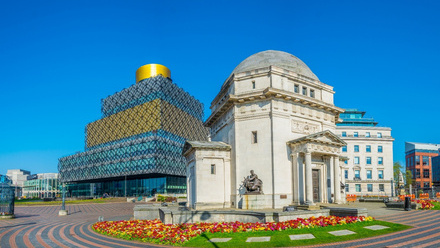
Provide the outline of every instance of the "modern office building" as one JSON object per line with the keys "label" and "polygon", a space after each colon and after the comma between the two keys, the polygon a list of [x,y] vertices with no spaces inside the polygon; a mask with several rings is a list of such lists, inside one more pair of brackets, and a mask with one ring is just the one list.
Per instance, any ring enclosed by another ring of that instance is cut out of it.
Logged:
{"label": "modern office building", "polygon": [[44,173],[38,174],[28,176],[28,180],[24,182],[23,189],[23,196],[27,198],[49,198],[60,197],[61,191],[61,186],[58,179],[58,173]]}
{"label": "modern office building", "polygon": [[439,151],[440,147],[440,144],[423,143],[411,142],[405,142],[406,165],[406,169],[411,171],[413,176],[414,182],[414,186],[417,188],[430,188],[432,185],[433,179],[432,162],[432,158],[440,155]]}
{"label": "modern office building", "polygon": [[203,125],[203,104],[172,82],[170,70],[164,66],[155,64],[150,64],[140,67],[137,71],[135,84],[102,100],[102,118],[87,125],[85,132],[85,151],[73,155],[60,158],[58,167],[61,181],[68,183],[67,196],[101,196],[106,193],[112,196],[126,196],[153,195],[157,193],[186,193],[185,167],[186,163],[185,159],[182,155],[182,149],[186,139],[207,140],[208,134],[207,130]]}
{"label": "modern office building", "polygon": [[393,139],[391,135],[391,128],[387,127],[377,127],[378,122],[371,118],[364,117],[366,112],[355,109],[346,109],[345,112],[340,114],[339,118],[343,121],[336,124],[336,131],[338,136],[348,144],[342,148],[342,155],[348,158],[345,162],[345,167],[343,170],[343,174],[345,181],[345,190],[348,194],[365,195],[385,195],[389,196],[392,194],[393,172]]}
{"label": "modern office building", "polygon": [[22,195],[22,188],[29,175],[31,174],[30,171],[19,169],[10,169],[12,170],[8,170],[6,175],[12,180],[12,186],[15,187],[15,196],[17,197],[21,197]]}

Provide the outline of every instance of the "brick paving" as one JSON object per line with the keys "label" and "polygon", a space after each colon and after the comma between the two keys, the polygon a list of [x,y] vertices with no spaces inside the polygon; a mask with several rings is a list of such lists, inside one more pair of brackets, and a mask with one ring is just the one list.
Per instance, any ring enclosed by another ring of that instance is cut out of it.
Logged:
{"label": "brick paving", "polygon": [[[154,245],[133,241],[123,240],[101,235],[91,230],[91,224],[97,222],[99,216],[103,216],[105,220],[127,220],[132,219],[134,203],[111,203],[107,204],[68,205],[69,216],[58,216],[59,206],[16,207],[16,219],[0,220],[0,247],[27,247],[38,248],[43,247],[47,248],[58,247],[119,247],[167,247],[169,246]],[[378,219],[413,226],[413,228],[398,232],[364,239],[310,246],[309,247],[424,247],[440,247],[440,211],[408,211],[384,209],[382,204],[370,205],[360,204],[358,205],[350,205],[350,207],[367,207],[371,215]]]}

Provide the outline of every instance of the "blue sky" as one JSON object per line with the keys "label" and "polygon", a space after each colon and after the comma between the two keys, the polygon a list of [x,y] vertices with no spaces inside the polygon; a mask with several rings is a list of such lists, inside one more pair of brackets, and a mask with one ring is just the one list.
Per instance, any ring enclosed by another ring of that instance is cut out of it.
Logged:
{"label": "blue sky", "polygon": [[135,70],[144,64],[159,63],[171,69],[173,81],[205,104],[205,118],[210,114],[209,105],[224,81],[239,63],[250,55],[265,50],[281,50],[295,55],[306,63],[321,81],[334,87],[336,106],[346,108],[358,108],[377,120],[380,126],[390,126],[395,139],[394,160],[404,162],[404,141],[440,143],[438,96],[440,85],[438,74],[440,66],[440,22],[438,16],[440,5],[437,1],[193,1],[4,1],[0,4],[0,104],[1,108],[0,137],[0,174],[5,174],[7,169],[23,168],[33,173],[56,172],[58,158],[84,149],[84,128],[86,124],[100,118],[100,99],[135,84]]}

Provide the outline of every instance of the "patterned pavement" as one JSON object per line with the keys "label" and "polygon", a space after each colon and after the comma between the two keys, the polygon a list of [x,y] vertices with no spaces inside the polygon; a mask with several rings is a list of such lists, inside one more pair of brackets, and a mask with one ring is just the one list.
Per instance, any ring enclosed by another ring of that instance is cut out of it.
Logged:
{"label": "patterned pavement", "polygon": [[[105,204],[71,205],[66,207],[69,211],[69,216],[58,216],[59,206],[16,207],[16,219],[8,220],[0,220],[0,247],[33,247],[37,248],[42,247],[79,247],[83,248],[94,247],[167,247],[165,246],[147,244],[139,242],[116,239],[98,234],[91,230],[90,226],[97,221],[99,216],[103,216],[105,220],[132,219],[134,203],[110,203]],[[390,211],[384,216],[375,216],[377,219],[409,225],[415,227],[400,232],[364,239],[312,246],[309,247],[424,247],[440,247],[440,211]]]}

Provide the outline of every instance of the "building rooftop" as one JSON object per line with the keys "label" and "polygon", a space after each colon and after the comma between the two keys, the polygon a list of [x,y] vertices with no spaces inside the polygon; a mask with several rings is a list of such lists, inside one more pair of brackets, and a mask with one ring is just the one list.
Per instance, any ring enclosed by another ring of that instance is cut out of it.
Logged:
{"label": "building rooftop", "polygon": [[377,125],[378,123],[372,118],[368,118],[364,117],[364,116],[366,112],[364,111],[360,111],[356,109],[345,109],[345,112],[340,114],[339,117],[342,121],[342,122],[335,124],[338,126],[368,126],[373,127]]}
{"label": "building rooftop", "polygon": [[436,152],[438,153],[440,148],[440,144],[429,143],[411,142],[405,142],[405,152],[408,152],[414,150],[424,150]]}
{"label": "building rooftop", "polygon": [[296,73],[319,81],[318,77],[315,75],[305,63],[295,56],[286,52],[271,50],[260,52],[252,55],[240,63],[233,71],[234,74],[266,67],[272,66],[276,66]]}

